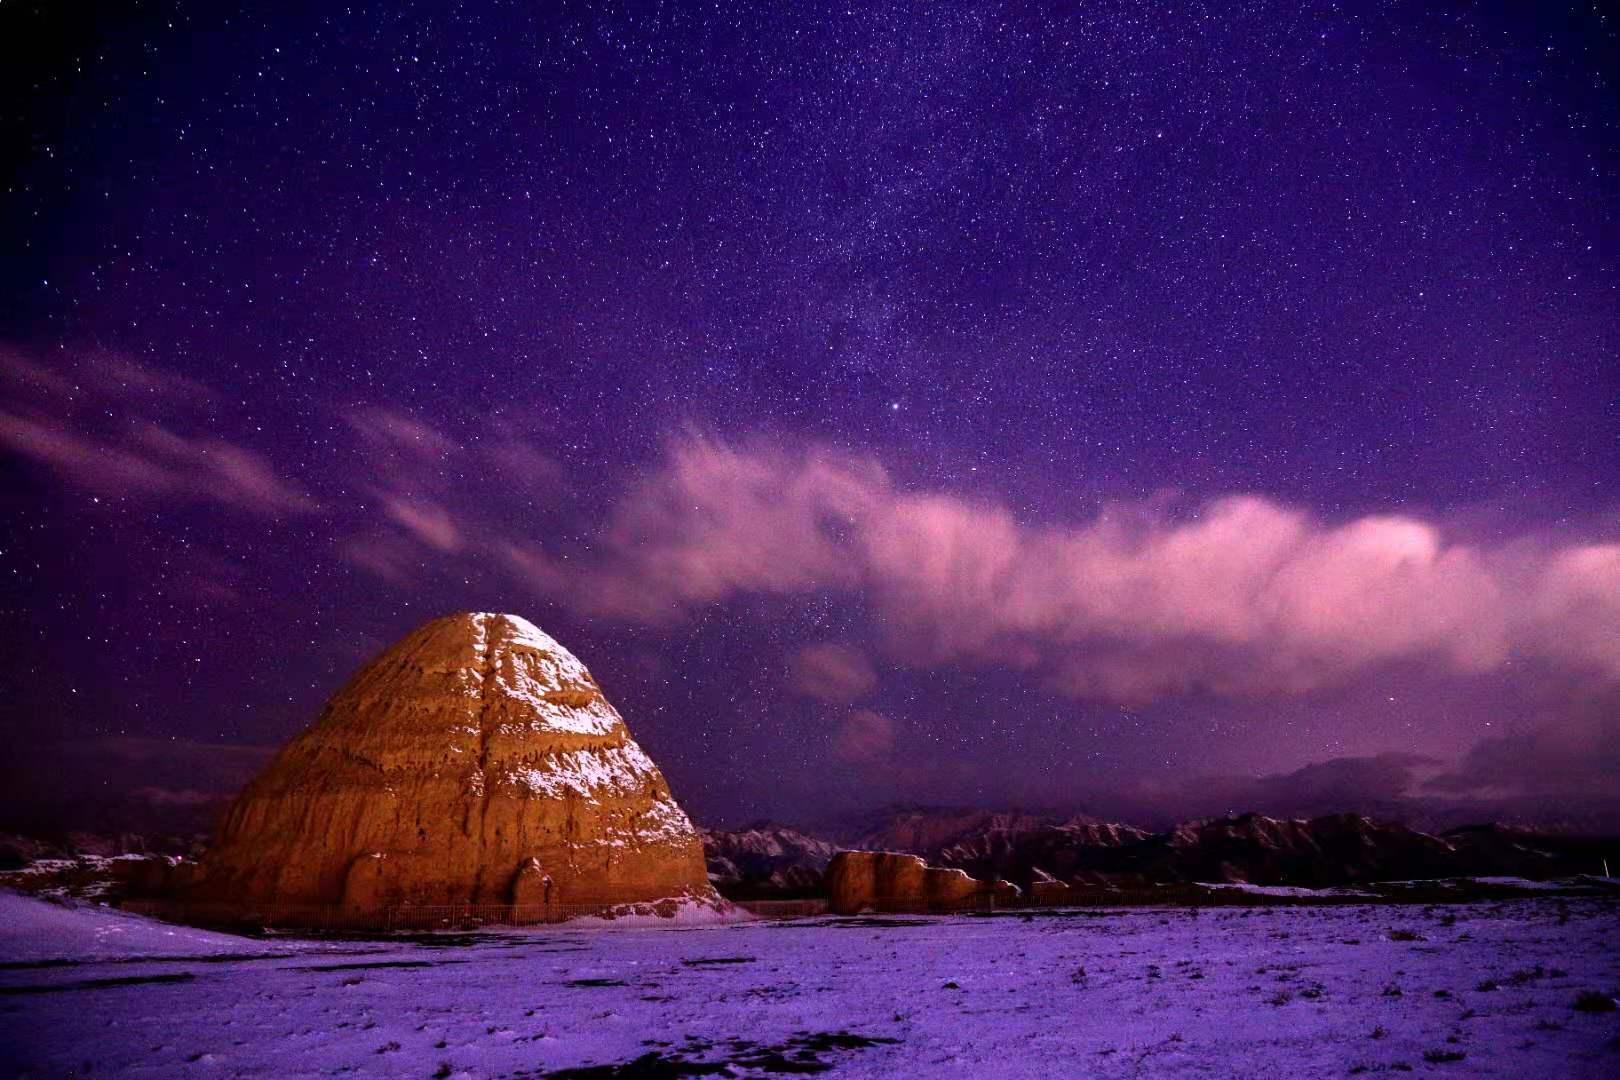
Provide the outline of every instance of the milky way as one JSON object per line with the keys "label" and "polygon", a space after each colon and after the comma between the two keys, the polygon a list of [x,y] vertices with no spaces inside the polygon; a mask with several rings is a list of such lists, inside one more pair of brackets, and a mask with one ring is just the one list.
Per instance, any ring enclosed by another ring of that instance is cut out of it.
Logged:
{"label": "milky way", "polygon": [[[477,3],[455,9],[8,4],[0,12],[5,189],[0,199],[0,426],[3,736],[96,750],[153,799],[183,800],[237,781],[242,747],[283,743],[368,656],[430,616],[461,609],[524,613],[585,659],[693,812],[709,821],[819,815],[893,800],[1070,807],[1135,817],[1402,798],[1579,814],[1620,798],[1620,232],[1616,26],[1585,5],[1520,14],[1296,5],[1090,5],[1080,13],[1001,5],[647,5],[611,15],[550,5]],[[58,746],[34,760],[80,769]]]}

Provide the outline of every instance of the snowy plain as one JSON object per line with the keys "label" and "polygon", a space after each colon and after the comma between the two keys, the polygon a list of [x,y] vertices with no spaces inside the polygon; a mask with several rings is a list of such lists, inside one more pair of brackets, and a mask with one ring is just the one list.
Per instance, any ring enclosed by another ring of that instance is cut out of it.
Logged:
{"label": "snowy plain", "polygon": [[1434,1076],[1609,1077],[1620,1075],[1620,1012],[1607,1010],[1620,986],[1620,910],[1613,901],[1541,899],[1453,906],[1359,905],[1059,910],[994,916],[837,918],[682,929],[548,929],[384,941],[243,938],[175,927],[93,906],[68,909],[0,893],[0,1058],[17,1076],[375,1076],[460,1077],[769,1075],[1091,1077],[1303,1077],[1415,1073]]}

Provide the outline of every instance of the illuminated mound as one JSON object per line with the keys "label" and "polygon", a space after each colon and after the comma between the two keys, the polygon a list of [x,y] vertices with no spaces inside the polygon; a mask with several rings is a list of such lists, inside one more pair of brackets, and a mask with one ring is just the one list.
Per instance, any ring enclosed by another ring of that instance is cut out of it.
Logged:
{"label": "illuminated mound", "polygon": [[699,836],[663,779],[583,665],[557,642],[521,617],[471,612],[440,618],[417,629],[366,666],[236,799],[204,864],[201,898],[246,903],[343,904],[353,912],[378,911],[402,904],[505,903],[576,905],[654,900],[675,895],[710,896]]}

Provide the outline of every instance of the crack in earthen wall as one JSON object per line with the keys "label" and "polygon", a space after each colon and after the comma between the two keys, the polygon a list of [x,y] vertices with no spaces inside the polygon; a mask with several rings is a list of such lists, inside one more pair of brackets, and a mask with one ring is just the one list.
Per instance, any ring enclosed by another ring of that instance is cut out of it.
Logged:
{"label": "crack in earthen wall", "polygon": [[[474,615],[478,632],[476,644],[480,675],[479,742],[478,747],[479,817],[477,834],[472,837],[481,853],[484,847],[490,798],[489,759],[492,730],[491,715],[496,703],[493,687],[496,663],[488,616]],[[477,866],[474,887],[474,899],[484,895],[485,860],[480,859]]]}

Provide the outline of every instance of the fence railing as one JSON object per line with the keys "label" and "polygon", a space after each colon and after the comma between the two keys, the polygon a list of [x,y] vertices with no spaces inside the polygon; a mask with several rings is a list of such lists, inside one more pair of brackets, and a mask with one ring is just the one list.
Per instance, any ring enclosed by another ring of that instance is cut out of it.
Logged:
{"label": "fence railing", "polygon": [[236,904],[221,902],[183,902],[133,899],[122,901],[122,910],[188,925],[239,928],[327,930],[343,930],[358,929],[375,924],[375,917],[363,918],[356,913],[337,905],[295,904]]}
{"label": "fence railing", "polygon": [[[469,903],[438,905],[394,905],[378,911],[358,911],[338,905],[302,904],[245,904],[128,900],[122,904],[123,910],[189,925],[241,928],[318,930],[323,931],[421,931],[475,929],[485,926],[533,926],[559,924],[585,919],[612,922],[634,917],[673,916],[680,909],[677,901],[521,905]],[[798,918],[824,914],[828,905],[824,899],[781,901],[744,901],[735,906],[760,918]]]}
{"label": "fence railing", "polygon": [[734,901],[736,906],[757,917],[768,919],[786,919],[812,917],[826,914],[828,907],[828,900],[821,898],[811,899]]}
{"label": "fence railing", "polygon": [[591,917],[613,917],[611,905],[570,905],[556,904],[520,905],[467,903],[446,905],[405,905],[388,907],[383,914],[381,930],[428,930],[454,928],[475,928],[486,925],[529,926],[562,923],[572,918]]}
{"label": "fence railing", "polygon": [[[677,902],[512,905],[500,904],[400,905],[362,913],[337,905],[293,904],[244,904],[127,900],[121,906],[126,910],[188,925],[246,928],[328,931],[419,931],[475,929],[485,926],[531,926],[559,924],[582,919],[616,921],[635,916],[674,915]],[[1098,908],[1152,906],[1248,906],[1295,902],[1291,898],[1233,891],[1217,891],[1201,885],[1175,884],[1127,889],[1071,886],[1060,895],[1008,897],[985,893],[934,903],[914,897],[874,897],[862,903],[861,910],[878,914],[981,914],[1084,907]],[[828,899],[736,901],[734,906],[762,919],[814,918],[829,913]],[[1320,903],[1365,902],[1365,896],[1322,897]]]}
{"label": "fence railing", "polygon": [[[863,910],[881,914],[971,914],[1059,909],[1164,906],[1261,906],[1297,902],[1297,898],[1259,893],[1217,891],[1197,883],[1172,883],[1161,885],[1126,888],[1068,885],[1062,891],[1038,895],[1026,894],[1011,896],[982,892],[959,898],[932,901],[914,897],[877,897],[864,901]],[[1325,896],[1316,901],[1325,903],[1338,902],[1341,897]],[[1341,899],[1347,903],[1366,899],[1347,895]]]}

